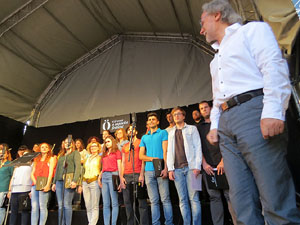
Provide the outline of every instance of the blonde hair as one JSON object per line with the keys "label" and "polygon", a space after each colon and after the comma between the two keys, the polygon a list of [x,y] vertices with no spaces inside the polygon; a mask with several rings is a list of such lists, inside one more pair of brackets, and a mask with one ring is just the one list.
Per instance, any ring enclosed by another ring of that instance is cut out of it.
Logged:
{"label": "blonde hair", "polygon": [[91,150],[90,149],[92,144],[96,144],[98,148],[98,152],[99,154],[102,150],[101,145],[99,142],[92,142],[88,144],[87,149],[88,153],[91,154]]}

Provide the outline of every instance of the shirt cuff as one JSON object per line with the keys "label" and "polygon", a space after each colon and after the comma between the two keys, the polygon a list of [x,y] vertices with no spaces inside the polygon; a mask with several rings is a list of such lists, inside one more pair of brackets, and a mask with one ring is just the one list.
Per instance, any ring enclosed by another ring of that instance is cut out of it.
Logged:
{"label": "shirt cuff", "polygon": [[218,129],[218,123],[219,121],[212,120],[211,123],[210,130],[217,129]]}
{"label": "shirt cuff", "polygon": [[279,105],[269,104],[265,104],[262,111],[261,119],[269,118],[278,119],[284,121],[285,121],[286,110],[280,107],[277,106]]}

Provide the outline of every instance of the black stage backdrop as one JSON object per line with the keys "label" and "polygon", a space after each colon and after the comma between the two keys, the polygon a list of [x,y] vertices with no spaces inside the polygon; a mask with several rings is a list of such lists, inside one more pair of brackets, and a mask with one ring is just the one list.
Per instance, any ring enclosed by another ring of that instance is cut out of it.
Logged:
{"label": "black stage backdrop", "polygon": [[23,137],[23,131],[25,124],[3,116],[0,116],[0,143],[7,143],[12,150],[11,152],[13,157],[14,157],[17,151],[17,148],[21,145]]}
{"label": "black stage backdrop", "polygon": [[[300,165],[299,167],[300,161],[300,118],[293,99],[291,97],[289,108],[287,111],[287,122],[288,136],[289,140],[288,141],[287,158],[288,164],[295,182],[296,191],[300,194]],[[299,197],[298,201],[300,205],[300,196],[298,196]]]}
{"label": "black stage backdrop", "polygon": [[[54,154],[56,154],[59,150],[61,142],[64,139],[69,135],[67,134],[72,134],[73,139],[79,138],[83,139],[85,146],[89,137],[94,136],[99,137],[101,144],[102,142],[102,136],[100,133],[100,119],[72,123],[54,126],[44,127],[38,128],[32,127],[28,127],[23,139],[22,143],[27,145],[31,149],[35,143],[39,143],[46,142],[52,145],[55,144]],[[144,112],[142,113],[136,113],[137,121],[137,129],[139,139],[146,131],[146,126],[147,114],[150,112]],[[167,127],[168,123],[166,119],[166,113],[172,110],[170,109],[159,109],[161,110],[151,111],[157,113],[160,121],[159,127],[163,129]],[[198,109],[198,104],[191,105],[182,107],[186,112],[186,122],[189,124],[193,124],[192,113],[193,110]]]}

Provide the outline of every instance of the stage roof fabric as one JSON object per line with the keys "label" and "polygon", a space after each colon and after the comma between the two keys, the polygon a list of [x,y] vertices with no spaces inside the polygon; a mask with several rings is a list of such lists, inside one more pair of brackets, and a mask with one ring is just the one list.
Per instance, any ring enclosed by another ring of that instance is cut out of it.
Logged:
{"label": "stage roof fabric", "polygon": [[[122,114],[195,103],[205,98],[211,98],[209,63],[213,55],[212,49],[199,34],[199,22],[203,0],[0,0],[0,115],[24,122],[30,119],[33,126],[45,126]],[[284,53],[290,54],[299,26],[299,20],[291,0],[230,0],[232,4],[245,21],[264,20],[270,24]]]}

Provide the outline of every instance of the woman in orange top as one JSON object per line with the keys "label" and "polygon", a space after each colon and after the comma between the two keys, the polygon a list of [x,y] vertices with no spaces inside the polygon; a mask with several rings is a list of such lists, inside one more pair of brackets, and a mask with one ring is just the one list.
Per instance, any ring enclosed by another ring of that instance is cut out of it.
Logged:
{"label": "woman in orange top", "polygon": [[[33,185],[31,191],[31,204],[32,208],[31,219],[31,225],[45,225],[47,220],[48,212],[47,207],[49,198],[52,179],[54,175],[54,171],[56,166],[56,159],[53,155],[51,151],[50,145],[46,143],[42,143],[39,147],[41,153],[34,161],[33,167],[31,175],[32,183]],[[40,191],[36,190],[36,182],[40,180],[40,176],[46,180],[45,186]]]}

